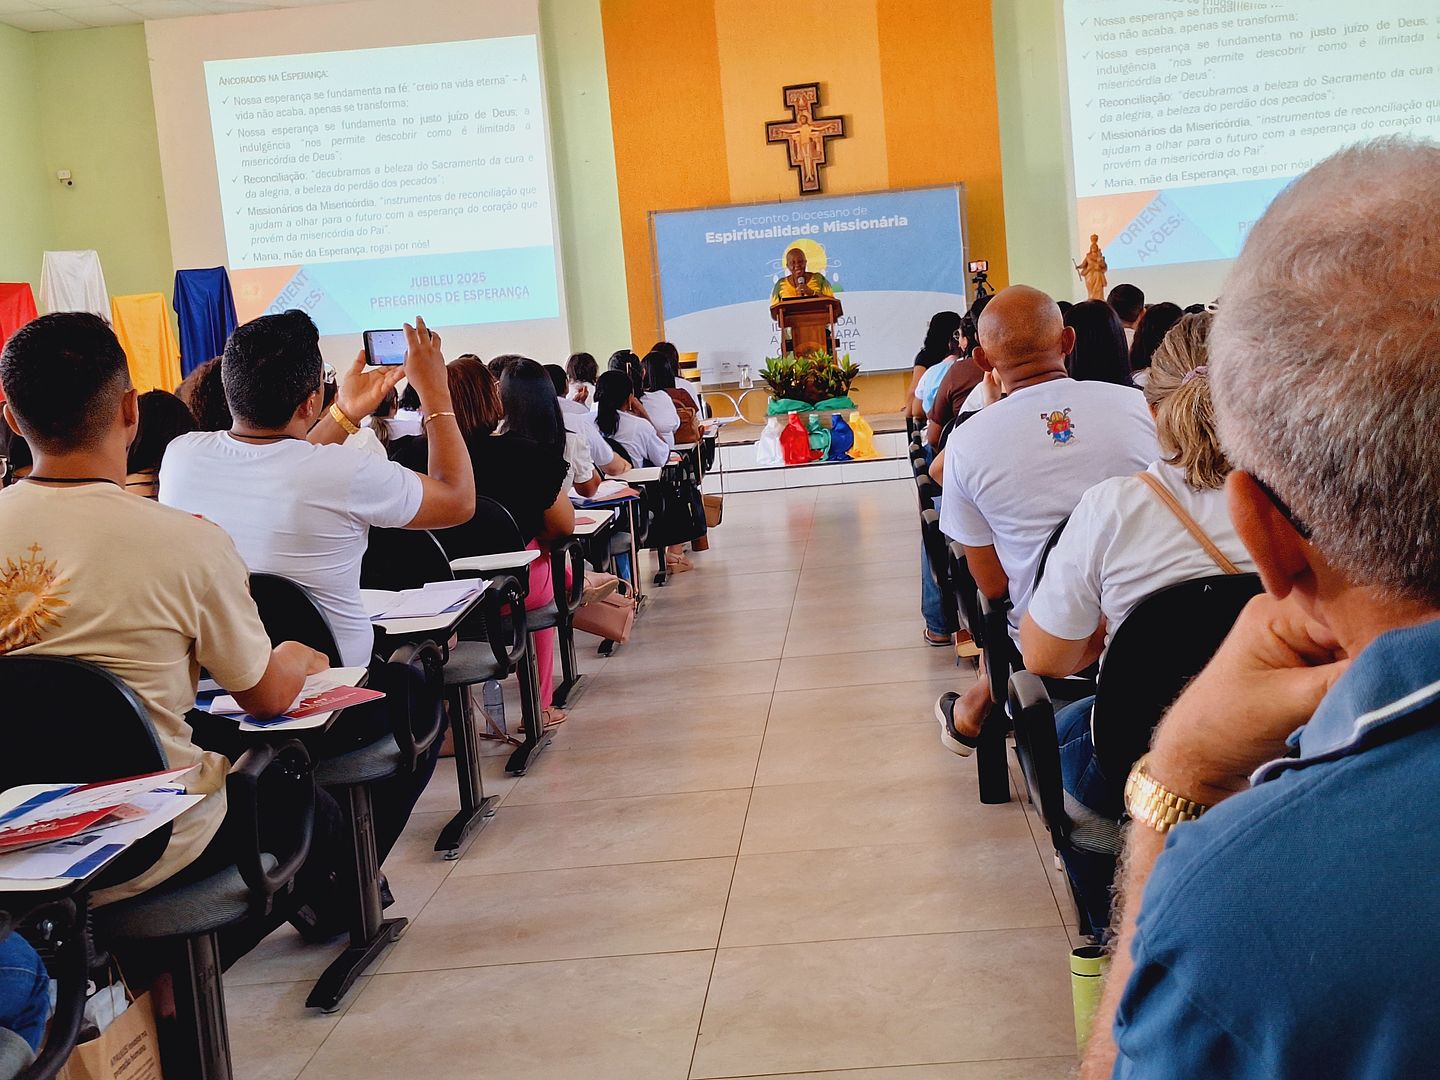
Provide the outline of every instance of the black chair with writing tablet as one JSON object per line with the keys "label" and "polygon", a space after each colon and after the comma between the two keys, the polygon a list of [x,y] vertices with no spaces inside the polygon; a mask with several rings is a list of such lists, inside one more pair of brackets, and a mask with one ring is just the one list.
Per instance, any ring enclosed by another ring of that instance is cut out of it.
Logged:
{"label": "black chair with writing tablet", "polygon": [[[471,687],[491,681],[500,682],[524,671],[528,648],[528,626],[523,602],[525,590],[513,574],[493,574],[476,610],[459,626],[459,639],[447,649],[443,676],[452,727],[460,808],[439,834],[434,849],[453,859],[474,828],[494,813],[495,797],[485,797],[480,770],[479,731],[475,720]],[[450,560],[432,533],[422,530],[372,529],[361,570],[362,587],[400,591],[454,578]],[[538,700],[527,703],[539,722]],[[504,618],[507,611],[519,612],[516,618]]]}
{"label": "black chair with writing tablet", "polygon": [[[357,978],[406,927],[408,919],[383,919],[378,854],[369,786],[413,772],[444,729],[442,657],[433,642],[401,645],[384,664],[372,665],[369,685],[386,693],[382,707],[388,731],[353,748],[316,757],[315,783],[339,790],[349,829],[353,888],[349,946],[326,970],[307,997],[307,1006],[333,1013]],[[327,655],[335,666],[340,653],[325,615],[298,584],[276,575],[251,574],[251,593],[272,644],[293,639]]]}
{"label": "black chair with writing tablet", "polygon": [[[94,910],[90,915],[96,944],[131,959],[127,968],[169,973],[172,982],[174,1013],[156,1017],[166,1075],[229,1080],[232,1072],[217,933],[247,920],[265,918],[289,889],[310,851],[315,797],[308,753],[299,742],[288,740],[245,752],[226,777],[228,812],[223,827],[232,841],[236,864],[206,878],[177,885],[163,882],[141,894]],[[9,702],[44,702],[44,725],[13,725],[7,734],[15,750],[0,768],[0,784],[107,781],[164,770],[170,766],[143,703],[120,679],[97,665],[62,657],[0,657],[0,697]],[[166,825],[122,854],[91,884],[92,890],[118,884],[150,869],[170,840],[171,828]],[[78,1024],[64,986],[54,1030],[63,1036]],[[32,1070],[46,1066],[48,1046]]]}
{"label": "black chair with writing tablet", "polygon": [[[539,678],[532,635],[546,629],[556,629],[563,679],[555,694],[557,702],[578,682],[578,671],[574,641],[573,614],[582,597],[584,585],[584,551],[574,537],[555,542],[550,550],[553,598],[548,604],[527,612],[522,604],[508,606],[506,617],[524,618],[530,638],[527,661],[519,670],[525,739],[507,761],[507,773],[522,775],[550,740],[541,716],[545,703],[539,701]],[[501,503],[485,496],[477,496],[474,520],[480,527],[475,531],[486,538],[485,551],[470,551],[452,559],[451,565],[456,575],[489,574],[498,569],[513,573],[528,587],[528,567],[533,558],[526,553],[526,543],[512,515]],[[573,577],[567,590],[565,578],[567,564]],[[506,561],[510,555],[525,556],[524,560]]]}
{"label": "black chair with writing tablet", "polygon": [[[1139,603],[1114,632],[1099,670],[1090,724],[1096,759],[1102,775],[1122,782],[1137,759],[1148,749],[1155,726],[1189,681],[1209,662],[1246,604],[1263,590],[1257,574],[1212,575],[1163,588]],[[1033,801],[1037,804],[1056,851],[1065,854],[1080,870],[1082,881],[1071,883],[1084,934],[1102,934],[1109,922],[1111,885],[1120,844],[1120,822],[1077,821],[1062,784],[1058,739],[1050,682],[1022,670],[1010,678],[1008,695],[1016,733],[1016,754]]]}

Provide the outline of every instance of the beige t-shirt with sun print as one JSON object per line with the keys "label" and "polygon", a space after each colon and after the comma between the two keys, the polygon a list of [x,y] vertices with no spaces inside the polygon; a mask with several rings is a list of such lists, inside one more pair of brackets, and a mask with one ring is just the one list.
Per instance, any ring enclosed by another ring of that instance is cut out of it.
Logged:
{"label": "beige t-shirt with sun print", "polygon": [[[248,573],[226,532],[209,522],[128,493],[109,482],[49,487],[24,481],[0,493],[0,655],[61,655],[96,663],[126,682],[146,705],[171,767],[202,764],[189,790],[211,796],[177,820],[165,856],[143,875],[96,896],[97,902],[109,902],[142,892],[188,865],[214,836],[224,816],[225,757],[196,747],[184,715],[193,705],[201,665],[227,690],[245,691],[260,683],[272,649],[248,590]],[[15,707],[6,702],[4,723],[43,722],[43,710]]]}

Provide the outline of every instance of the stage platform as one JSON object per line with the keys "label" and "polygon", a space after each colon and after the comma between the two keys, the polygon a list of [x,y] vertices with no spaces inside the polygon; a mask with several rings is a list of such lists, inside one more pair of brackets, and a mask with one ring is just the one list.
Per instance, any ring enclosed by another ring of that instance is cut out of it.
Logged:
{"label": "stage platform", "polygon": [[857,461],[820,461],[804,465],[782,466],[762,466],[755,461],[755,445],[764,426],[739,421],[723,428],[719,440],[716,465],[704,479],[703,491],[710,493],[774,490],[906,478],[911,475],[904,418],[900,412],[871,414],[862,412],[875,431],[875,443],[880,458]]}

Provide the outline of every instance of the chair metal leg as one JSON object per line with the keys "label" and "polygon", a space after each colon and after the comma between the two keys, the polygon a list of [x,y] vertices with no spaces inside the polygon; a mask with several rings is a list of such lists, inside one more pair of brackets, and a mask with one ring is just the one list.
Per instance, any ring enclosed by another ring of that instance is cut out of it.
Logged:
{"label": "chair metal leg", "polygon": [[976,755],[980,800],[986,804],[1008,803],[1011,797],[1005,740],[1009,723],[1003,704],[995,704],[987,716],[976,749]]}
{"label": "chair metal leg", "polygon": [[493,816],[498,798],[484,796],[478,735],[474,717],[469,686],[453,688],[450,700],[450,710],[460,806],[459,812],[444,826],[433,849],[444,852],[447,859],[459,858],[459,850],[473,830]]}
{"label": "chair metal leg", "polygon": [[198,1080],[231,1080],[233,1075],[218,944],[215,934],[192,936],[174,944],[168,954],[173,958],[168,965],[173,989],[174,1017],[156,1017],[164,1073],[168,1076],[194,1077]]}
{"label": "chair metal leg", "polygon": [[582,695],[585,685],[585,676],[579,673],[573,625],[567,620],[561,620],[556,628],[558,647],[562,669],[562,681],[553,691],[553,706],[563,708],[572,707]]}
{"label": "chair metal leg", "polygon": [[516,776],[523,775],[534,760],[549,742],[551,737],[544,729],[542,711],[539,699],[539,678],[532,638],[531,647],[527,649],[524,663],[518,671],[521,692],[522,714],[525,738],[521,745],[514,751],[507,762],[507,773]]}
{"label": "chair metal leg", "polygon": [[408,923],[407,919],[382,920],[378,858],[370,792],[364,784],[355,784],[348,788],[348,819],[351,830],[353,866],[351,882],[354,888],[350,944],[327,968],[316,983],[307,999],[307,1007],[318,1008],[328,1013],[336,1011],[357,978],[376,960],[386,947],[402,935]]}

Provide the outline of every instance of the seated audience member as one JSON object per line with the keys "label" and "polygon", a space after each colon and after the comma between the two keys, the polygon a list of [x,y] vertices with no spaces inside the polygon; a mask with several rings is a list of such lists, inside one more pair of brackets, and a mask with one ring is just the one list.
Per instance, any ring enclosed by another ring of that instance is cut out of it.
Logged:
{"label": "seated audience member", "polygon": [[1100,300],[1089,300],[1072,306],[1063,319],[1065,325],[1075,331],[1075,344],[1067,359],[1067,369],[1072,379],[1082,382],[1095,381],[1130,387],[1136,386],[1131,377],[1129,353],[1121,322],[1109,304]]}
{"label": "seated audience member", "polygon": [[[624,405],[624,411],[642,419],[654,426],[641,399],[645,383],[642,363],[634,353],[628,350],[619,350],[609,358],[607,370],[620,371],[626,374],[632,388],[631,398]],[[598,404],[593,394],[590,407],[593,415],[598,413]]]}
{"label": "seated audience member", "polygon": [[[107,323],[90,313],[58,313],[40,317],[14,333],[0,356],[6,422],[24,434],[36,457],[34,472],[0,496],[0,554],[13,569],[0,605],[0,654],[72,657],[101,665],[132,688],[145,705],[170,767],[200,766],[186,786],[206,799],[177,819],[162,859],[139,876],[96,895],[101,904],[136,895],[190,868],[214,873],[234,860],[224,832],[226,759],[197,747],[184,717],[195,701],[198,669],[203,666],[251,715],[269,719],[291,706],[307,675],[326,669],[324,656],[292,641],[272,648],[249,594],[247,569],[229,539],[217,525],[125,493],[126,450],[137,428],[139,410],[123,350]],[[11,709],[9,723],[44,722]]]}
{"label": "seated audience member", "polygon": [[0,940],[0,1027],[24,1039],[31,1051],[38,1052],[43,1044],[51,1011],[49,974],[41,957],[21,935],[6,928],[8,933]]}
{"label": "seated audience member", "polygon": [[1226,483],[1231,515],[1268,591],[1251,602],[1214,659],[1175,702],[1135,770],[1120,903],[1123,926],[1082,1074],[1088,1080],[1168,1080],[1212,1075],[1241,1080],[1348,1080],[1433,1076],[1440,1047],[1431,1001],[1440,952],[1434,929],[1440,906],[1430,870],[1440,859],[1440,838],[1425,807],[1440,771],[1440,447],[1430,435],[1440,402],[1434,363],[1440,355],[1440,250],[1431,224],[1440,217],[1440,146],[1394,139],[1361,144],[1338,153],[1288,185],[1254,226],[1231,273],[1210,337],[1209,375],[1222,446],[1235,469]]}
{"label": "seated audience member", "polygon": [[138,398],[138,431],[128,451],[126,489],[132,493],[152,500],[158,497],[158,473],[165,451],[173,440],[194,430],[195,422],[189,409],[177,396],[162,390],[151,390]]}
{"label": "seated audience member", "polygon": [[[559,405],[567,432],[578,436],[585,441],[590,458],[598,474],[615,476],[629,470],[632,464],[621,455],[616,453],[600,432],[596,424],[594,415],[588,405],[565,397],[562,392],[568,385],[568,375],[556,365],[546,365],[559,398]],[[567,461],[572,460],[567,453]],[[593,393],[588,397],[593,400]]]}
{"label": "seated audience member", "polygon": [[988,292],[973,303],[961,322],[960,359],[948,369],[938,384],[934,398],[926,414],[927,419],[924,442],[931,454],[940,449],[942,433],[945,427],[968,411],[964,405],[984,379],[984,373],[974,361],[973,354],[979,344],[978,323],[981,315],[994,294]]}
{"label": "seated audience member", "polygon": [[[238,328],[227,343],[221,367],[228,403],[235,420],[230,431],[192,434],[173,441],[161,466],[161,502],[204,517],[227,530],[251,571],[283,576],[302,586],[327,616],[346,666],[370,665],[375,635],[360,598],[359,575],[370,526],[434,530],[467,521],[474,511],[474,478],[455,417],[438,340],[420,321],[407,331],[408,349],[404,367],[364,371],[364,353],[359,353],[331,409],[322,413],[322,364],[315,325],[304,312],[293,311],[258,318]],[[426,415],[427,476],[354,448],[335,444],[359,430],[355,420],[370,413],[403,373],[417,389]]]}
{"label": "seated audience member", "polygon": [[217,357],[207,361],[196,368],[189,378],[193,380],[187,401],[195,420],[195,430],[203,432],[229,430],[233,421],[225,395],[222,377],[221,358]]}
{"label": "seated audience member", "polygon": [[1149,368],[1152,356],[1169,331],[1182,316],[1182,312],[1178,305],[1165,302],[1147,307],[1142,316],[1130,350],[1130,364],[1133,383],[1143,389],[1149,377]]}
{"label": "seated audience member", "polygon": [[942,311],[933,315],[928,325],[922,346],[915,358],[906,397],[906,413],[918,420],[923,419],[925,415],[916,396],[917,387],[926,371],[954,355],[956,336],[963,318],[955,311]]}
{"label": "seated audience member", "polygon": [[675,401],[665,391],[666,384],[673,390],[673,376],[667,359],[660,353],[647,354],[641,365],[643,383],[639,396],[649,421],[668,447],[673,447],[677,441],[675,435],[681,422]]}
{"label": "seated audience member", "polygon": [[[1050,536],[1091,486],[1110,477],[1131,475],[1147,467],[1158,455],[1154,423],[1141,396],[1131,389],[1098,382],[1080,383],[1067,376],[1064,359],[1074,345],[1074,331],[1064,325],[1058,308],[1049,296],[1028,286],[1014,286],[998,293],[982,314],[975,360],[983,370],[995,373],[1006,396],[953,430],[945,449],[944,492],[940,512],[942,532],[965,547],[967,564],[980,590],[993,601],[1009,596],[1012,635],[1027,609],[1042,555]],[[970,754],[990,705],[988,684],[982,679],[963,696],[947,692],[936,705],[942,743],[957,754]]]}
{"label": "seated audience member", "polygon": [[1132,344],[1141,318],[1145,310],[1145,295],[1139,288],[1131,284],[1121,283],[1112,288],[1106,299],[1108,303],[1115,312],[1121,323],[1127,347]]}
{"label": "seated audience member", "polygon": [[383,458],[388,457],[390,444],[401,435],[396,429],[395,417],[398,410],[398,396],[393,388],[388,391],[368,417],[363,421],[360,431],[345,440],[345,445],[373,453]]}
{"label": "seated audience member", "polygon": [[[1049,560],[1019,629],[1027,670],[1062,678],[1080,671],[1101,657],[1114,633],[1138,603],[1155,592],[1181,582],[1228,572],[1254,572],[1255,566],[1230,521],[1223,485],[1230,468],[1218,443],[1209,386],[1206,343],[1211,315],[1186,316],[1173,328],[1155,354],[1145,396],[1155,419],[1161,457],[1140,476],[1116,477],[1095,485],[1082,496]],[[1121,819],[1124,776],[1105,776],[1095,759],[1090,731],[1091,696],[1063,707],[1056,716],[1065,789],[1079,804],[1071,817],[1116,823]],[[1096,926],[1107,925],[1109,880],[1088,890],[1084,868],[1071,874],[1089,900]],[[1150,485],[1159,483],[1219,551],[1224,564],[1218,563]]]}
{"label": "seated audience member", "polygon": [[[456,414],[473,469],[475,493],[496,500],[511,514],[526,545],[548,551],[548,542],[574,533],[574,509],[563,486],[567,468],[563,455],[564,431],[551,381],[537,362],[517,355],[506,362],[498,393],[488,370],[477,361],[457,360],[448,366],[448,378]],[[455,559],[494,551],[485,520],[475,517],[436,534],[449,556]],[[567,719],[563,711],[551,708],[555,635],[553,629],[535,634],[536,661],[540,677],[540,701],[547,725],[553,726]],[[543,607],[554,598],[550,558],[540,558],[530,564],[527,611]],[[419,469],[425,468],[423,439],[397,452],[397,460]],[[501,416],[491,411],[494,401],[503,402]],[[508,412],[516,413],[513,426]]]}
{"label": "seated audience member", "polygon": [[497,389],[505,370],[513,363],[523,358],[516,354],[501,354],[491,359],[487,366],[489,371],[495,382]]}
{"label": "seated audience member", "polygon": [[[588,497],[597,490],[602,479],[602,469],[595,464],[591,443],[585,435],[572,428],[563,404],[567,400],[563,395],[569,383],[563,367],[551,364],[543,367],[550,380],[565,431],[565,457],[567,469],[564,491]],[[615,456],[598,432],[598,428],[594,428],[593,440],[602,447],[612,463]],[[585,409],[583,419],[593,427],[593,419]]]}
{"label": "seated audience member", "polygon": [[564,369],[567,380],[567,390],[561,396],[582,404],[587,404],[593,397],[595,382],[598,376],[598,364],[593,355],[585,352],[573,353],[568,359]]}
{"label": "seated audience member", "polygon": [[[648,389],[645,398],[647,410],[652,415],[652,423],[661,424],[660,418],[666,405],[675,413],[678,425],[674,435],[666,438],[668,448],[678,443],[697,444],[701,437],[696,418],[698,414],[689,395],[674,386],[673,368],[667,356],[657,350],[648,355],[642,363]],[[684,543],[667,547],[667,564],[672,571],[681,572],[693,569],[693,565],[685,554]],[[703,533],[692,541],[696,551],[708,549],[708,539]]]}
{"label": "seated audience member", "polygon": [[661,353],[668,361],[676,388],[688,395],[694,408],[698,410],[703,418],[703,405],[699,384],[688,381],[681,376],[681,364],[679,352],[675,345],[667,341],[658,341],[651,349],[651,353]]}
{"label": "seated audience member", "polygon": [[662,466],[668,461],[669,450],[648,421],[628,409],[634,399],[633,385],[624,371],[612,369],[600,375],[596,385],[596,423],[602,435],[615,444],[616,450],[632,463],[635,468]]}

